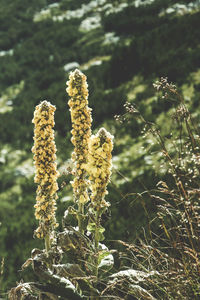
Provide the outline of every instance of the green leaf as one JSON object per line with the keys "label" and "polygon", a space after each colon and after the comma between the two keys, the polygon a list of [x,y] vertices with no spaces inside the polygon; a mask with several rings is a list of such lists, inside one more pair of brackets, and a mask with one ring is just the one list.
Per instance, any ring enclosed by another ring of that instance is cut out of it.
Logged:
{"label": "green leaf", "polygon": [[99,233],[98,231],[99,237],[99,241],[103,241],[105,238],[103,233],[105,230],[105,228],[101,226],[99,228]]}
{"label": "green leaf", "polygon": [[102,233],[105,231],[105,228],[101,226],[99,228],[99,232]]}
{"label": "green leaf", "polygon": [[91,233],[95,232],[96,226],[96,224],[94,223],[89,223],[87,226],[87,230],[91,232]]}
{"label": "green leaf", "polygon": [[[101,226],[99,227],[98,228],[98,237],[99,241],[103,241],[104,240],[104,236],[103,233],[105,230],[105,228]],[[87,230],[92,233],[95,233],[96,229],[96,223],[89,223],[87,227]]]}
{"label": "green leaf", "polygon": [[109,271],[113,266],[114,264],[114,260],[113,256],[106,246],[104,244],[100,244],[100,246],[101,250],[99,251],[98,262],[98,269],[103,272],[102,274]]}
{"label": "green leaf", "polygon": [[114,283],[115,288],[117,288],[123,286],[123,282],[125,283],[126,281],[126,288],[125,292],[131,295],[135,295],[137,299],[141,299],[156,300],[149,292],[139,285],[144,282],[150,277],[155,276],[159,276],[159,274],[157,271],[153,271],[145,272],[137,270],[131,269],[126,269],[128,270],[123,270],[113,274],[109,276],[108,284],[111,285]]}
{"label": "green leaf", "polygon": [[78,264],[73,264],[67,263],[65,264],[61,264],[53,265],[53,266],[56,271],[57,275],[64,277],[82,277],[86,276],[84,272],[80,267]]}

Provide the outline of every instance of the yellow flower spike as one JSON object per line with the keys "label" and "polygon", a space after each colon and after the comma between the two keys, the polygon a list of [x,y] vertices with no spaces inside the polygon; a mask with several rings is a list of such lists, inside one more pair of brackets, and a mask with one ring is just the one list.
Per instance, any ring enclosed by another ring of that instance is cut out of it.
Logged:
{"label": "yellow flower spike", "polygon": [[89,174],[90,185],[92,194],[91,195],[92,205],[95,210],[100,210],[110,205],[104,199],[107,192],[106,189],[110,179],[112,166],[112,154],[111,154],[113,147],[113,141],[112,143],[113,137],[103,128],[101,128],[96,135],[91,136],[89,143],[89,147],[88,164],[86,165],[86,169]]}
{"label": "yellow flower spike", "polygon": [[[88,194],[87,193],[87,188],[86,171],[83,166],[87,163],[88,157],[88,142],[91,135],[91,122],[92,124],[91,110],[88,106],[88,86],[86,80],[86,76],[80,71],[77,68],[75,71],[70,73],[69,80],[67,83],[68,86],[66,90],[71,98],[68,102],[70,109],[72,125],[72,136],[71,141],[74,146],[74,151],[72,154],[72,159],[75,163],[75,178],[72,184],[75,200],[78,204],[79,208],[79,213],[84,213],[84,204],[88,201],[89,197],[84,195]],[[82,230],[82,225],[80,219],[78,219],[80,232]]]}
{"label": "yellow flower spike", "polygon": [[57,181],[58,175],[56,161],[56,146],[54,140],[54,113],[57,108],[46,101],[44,101],[36,107],[34,114],[33,122],[35,126],[34,131],[34,145],[32,151],[34,154],[34,162],[36,170],[34,181],[38,184],[36,200],[35,211],[35,216],[39,221],[39,227],[35,231],[35,235],[39,238],[45,238],[50,235],[57,226],[55,214],[56,206],[55,199],[57,199],[57,195],[56,193],[58,189]]}

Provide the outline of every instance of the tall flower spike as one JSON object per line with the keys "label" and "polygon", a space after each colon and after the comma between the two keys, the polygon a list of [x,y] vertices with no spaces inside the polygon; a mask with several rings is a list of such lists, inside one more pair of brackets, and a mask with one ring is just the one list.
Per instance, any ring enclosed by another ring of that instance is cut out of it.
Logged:
{"label": "tall flower spike", "polygon": [[85,172],[84,166],[87,162],[88,156],[88,142],[91,135],[91,125],[92,121],[91,114],[91,110],[88,106],[88,92],[86,79],[87,79],[85,75],[77,69],[75,71],[70,73],[69,80],[67,83],[68,87],[66,90],[71,98],[68,103],[70,108],[71,117],[72,125],[72,138],[71,140],[74,146],[74,151],[72,154],[72,159],[75,164],[75,177],[72,183],[75,199],[79,205],[79,209],[80,213],[83,213],[83,206],[89,199],[87,191],[86,170]]}
{"label": "tall flower spike", "polygon": [[35,235],[39,238],[49,238],[50,233],[58,226],[55,215],[57,194],[56,193],[58,189],[57,179],[58,175],[56,161],[56,146],[54,140],[54,111],[57,109],[50,102],[44,101],[36,107],[34,114],[33,122],[35,126],[34,131],[34,145],[32,151],[34,154],[34,162],[36,170],[36,174],[34,180],[38,184],[35,208],[35,216],[39,221],[39,226],[35,232]]}
{"label": "tall flower spike", "polygon": [[111,174],[112,164],[112,157],[111,153],[113,148],[113,141],[112,143],[113,136],[103,128],[101,128],[96,135],[91,136],[89,143],[89,150],[88,163],[86,166],[86,170],[88,171],[91,189],[92,194],[91,195],[92,206],[96,211],[100,211],[105,208],[109,206],[109,203],[104,200],[105,196],[107,193],[107,186],[109,182]]}

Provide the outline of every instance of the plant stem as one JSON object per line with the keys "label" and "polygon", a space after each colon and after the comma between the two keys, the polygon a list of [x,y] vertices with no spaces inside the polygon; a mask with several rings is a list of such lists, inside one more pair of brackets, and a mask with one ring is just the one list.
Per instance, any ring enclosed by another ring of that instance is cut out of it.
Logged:
{"label": "plant stem", "polygon": [[97,210],[96,217],[96,221],[95,236],[95,248],[98,252],[99,244],[99,234],[100,220],[100,214]]}
{"label": "plant stem", "polygon": [[51,245],[50,244],[50,237],[49,232],[45,237],[45,248],[48,256],[48,253],[50,249]]}
{"label": "plant stem", "polygon": [[78,220],[78,225],[79,231],[82,235],[84,233],[83,224],[83,219],[82,215],[84,212],[84,204],[79,202],[78,207],[78,218],[77,216]]}
{"label": "plant stem", "polygon": [[99,297],[95,295],[94,291],[91,291],[90,300],[99,300]]}
{"label": "plant stem", "polygon": [[[95,247],[95,274],[97,282],[98,282],[98,260],[99,252],[98,254],[99,248],[99,236],[100,220],[100,213],[98,210],[96,213],[96,225],[94,238],[95,240],[94,239]],[[99,299],[95,297],[94,300]]]}

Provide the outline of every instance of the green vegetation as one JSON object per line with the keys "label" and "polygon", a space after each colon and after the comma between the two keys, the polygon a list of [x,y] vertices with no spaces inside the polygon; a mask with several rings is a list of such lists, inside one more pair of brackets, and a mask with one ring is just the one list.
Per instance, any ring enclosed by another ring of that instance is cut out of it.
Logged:
{"label": "green vegetation", "polygon": [[[95,134],[102,125],[114,135],[113,166],[113,173],[107,198],[111,205],[109,212],[103,215],[103,224],[105,228],[106,246],[124,252],[127,246],[127,259],[123,260],[116,255],[116,273],[126,267],[142,271],[157,271],[165,277],[165,283],[156,276],[160,292],[154,285],[140,286],[159,299],[180,299],[180,295],[174,295],[170,286],[175,290],[172,280],[163,272],[168,270],[163,261],[163,271],[152,262],[149,266],[146,259],[150,253],[149,245],[163,256],[170,255],[169,274],[180,274],[179,291],[183,290],[182,299],[199,297],[199,287],[195,265],[198,261],[198,244],[185,238],[178,251],[175,247],[172,252],[162,250],[174,240],[176,215],[185,214],[182,204],[172,208],[173,218],[167,214],[166,202],[162,202],[162,209],[161,228],[158,227],[159,220],[151,222],[156,217],[159,210],[157,196],[166,200],[177,198],[178,191],[169,171],[169,167],[161,153],[161,149],[152,133],[143,138],[144,124],[138,113],[124,115],[125,122],[119,123],[113,118],[132,106],[149,122],[156,124],[173,159],[180,155],[175,151],[188,143],[191,136],[187,138],[186,129],[182,129],[182,125],[176,126],[169,120],[174,111],[174,105],[178,107],[177,100],[169,101],[161,98],[160,90],[156,95],[152,85],[161,76],[168,77],[169,82],[175,82],[193,119],[199,120],[200,59],[199,54],[199,27],[200,23],[198,2],[183,1],[156,0],[149,4],[134,6],[138,1],[96,1],[90,6],[90,0],[80,1],[61,0],[56,6],[53,1],[42,0],[30,1],[10,1],[0,0],[0,20],[1,24],[0,45],[0,216],[0,262],[0,293],[4,299],[8,290],[16,285],[16,281],[22,276],[25,280],[35,280],[35,274],[31,279],[28,268],[23,271],[23,277],[19,271],[33,248],[42,248],[42,242],[32,238],[37,225],[34,216],[35,193],[34,174],[31,150],[33,143],[33,126],[31,122],[35,105],[46,99],[56,106],[55,122],[58,168],[61,174],[58,180],[59,185],[57,219],[60,224],[65,210],[74,203],[69,182],[73,179],[67,171],[72,164],[69,160],[72,150],[70,139],[71,124],[67,104],[68,99],[64,87],[70,71],[70,63],[73,63],[88,76],[90,106],[93,110],[93,130]],[[166,182],[173,194],[166,196],[150,192],[159,181]],[[199,188],[190,185],[191,175],[185,173],[184,189],[188,192]],[[96,14],[102,18],[92,29],[86,26]],[[158,236],[157,245],[149,243],[151,232]],[[135,251],[144,257],[144,261],[131,256]],[[193,154],[192,145],[188,151],[183,147],[184,155]],[[177,273],[173,273],[172,260],[174,264],[179,266]],[[113,240],[124,240],[124,246],[114,243]],[[139,239],[144,240],[144,229],[147,241],[139,245]],[[189,275],[186,279],[181,272],[182,268]],[[197,255],[196,262],[188,260],[193,256]],[[186,285],[187,280],[191,283],[184,289],[181,282]],[[174,9],[176,4],[185,8]],[[183,231],[179,228],[179,234],[184,235]],[[199,125],[196,121],[196,129],[199,130]],[[192,222],[196,223],[191,212]],[[193,137],[198,140],[197,132]],[[167,231],[163,227],[162,218]],[[128,101],[130,105],[123,106]],[[140,297],[135,294],[136,299]]]}
{"label": "green vegetation", "polygon": [[[145,120],[139,111],[129,102],[125,103],[126,114],[116,117],[120,124],[135,116],[143,127],[144,143],[151,141],[151,147],[155,144],[157,154],[145,155],[146,165],[151,164],[156,157],[159,167],[165,169],[163,179],[156,183],[154,189],[130,193],[132,200],[139,200],[143,207],[147,223],[145,234],[135,239],[134,244],[118,240],[118,250],[111,250],[103,244],[105,237],[105,229],[102,225],[102,215],[108,211],[109,203],[105,200],[112,167],[111,154],[113,148],[112,137],[104,128],[100,129],[96,135],[91,135],[91,117],[87,102],[88,91],[85,77],[80,71],[76,70],[70,74],[67,91],[71,97],[69,102],[72,124],[72,143],[75,147],[71,157],[74,165],[70,172],[75,179],[70,182],[73,188],[74,204],[65,211],[61,231],[55,231],[56,225],[55,212],[56,204],[57,178],[58,174],[54,163],[56,150],[53,131],[55,107],[45,100],[37,106],[34,115],[34,146],[33,150],[36,168],[35,180],[38,184],[36,210],[35,215],[39,222],[35,235],[45,241],[45,250],[33,249],[31,255],[22,266],[22,271],[32,265],[33,273],[37,277],[36,281],[20,282],[16,288],[12,288],[8,294],[9,300],[32,299],[90,299],[94,300],[115,298],[120,299],[176,299],[198,299],[200,294],[199,269],[199,215],[200,207],[198,201],[199,194],[200,146],[200,135],[193,119],[175,85],[169,84],[166,78],[162,78],[154,84],[155,89],[159,92],[163,99],[174,103],[174,109],[169,125],[171,132],[169,136],[162,136],[160,129],[156,124]],[[145,195],[153,202],[156,208],[155,214],[149,215]],[[76,221],[77,227],[71,226],[73,216]],[[155,162],[154,168],[158,168]],[[143,146],[139,145],[138,150]]]}

